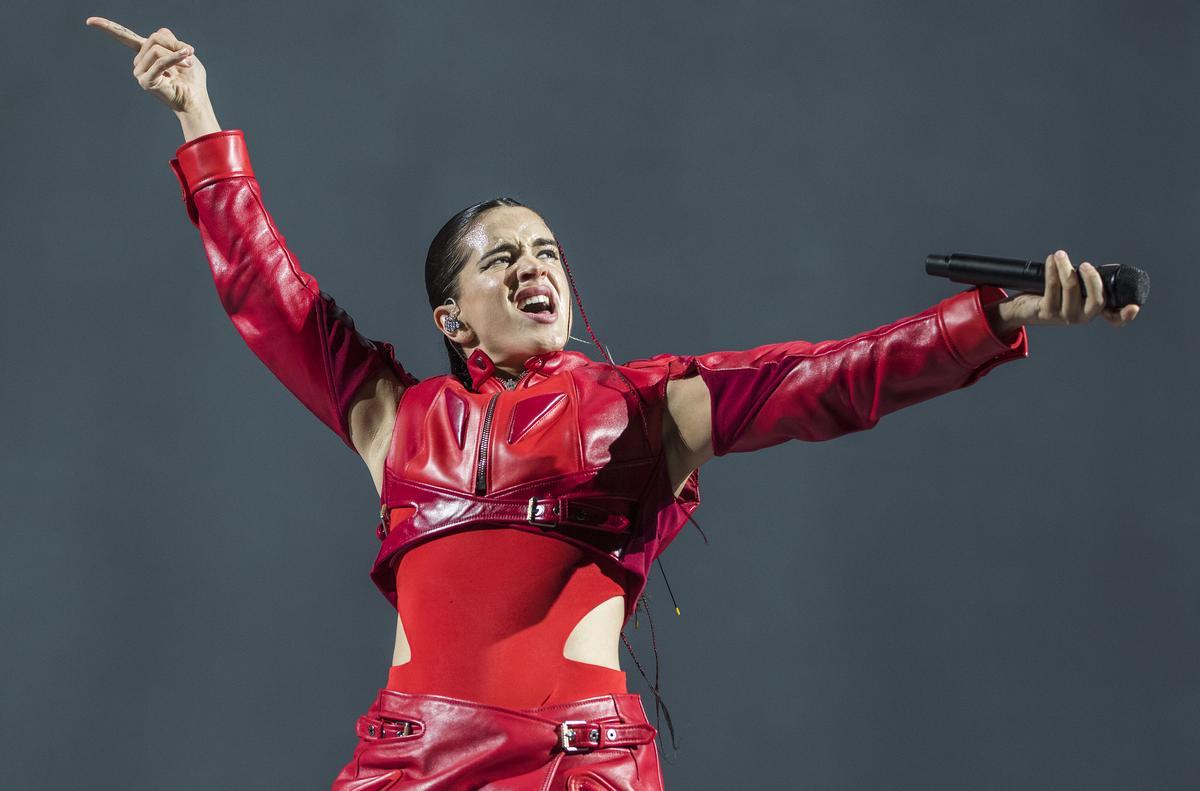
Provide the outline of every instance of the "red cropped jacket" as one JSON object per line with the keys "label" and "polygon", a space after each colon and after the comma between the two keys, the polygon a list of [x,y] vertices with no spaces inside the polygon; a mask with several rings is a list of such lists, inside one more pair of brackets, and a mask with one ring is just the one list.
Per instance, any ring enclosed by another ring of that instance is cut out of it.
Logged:
{"label": "red cropped jacket", "polygon": [[469,357],[470,387],[448,373],[418,380],[397,361],[391,344],[362,336],[352,320],[299,264],[265,208],[240,129],[206,134],[180,146],[171,162],[190,220],[198,227],[221,303],[248,346],[298,399],[353,449],[348,430],[349,402],[362,384],[387,369],[404,385],[384,472],[378,535],[382,543],[370,577],[395,607],[394,567],[400,555],[419,543],[456,531],[502,524],[572,542],[627,571],[626,618],[632,614],[654,560],[661,554],[699,503],[698,473],[694,470],[677,497],[668,480],[661,431],[668,379],[700,375],[711,393],[712,442],[715,455],[766,448],[791,439],[821,441],[873,427],[884,414],[972,384],[999,363],[1028,356],[1028,340],[1023,326],[1009,344],[997,337],[985,318],[982,304],[1008,296],[998,287],[974,287],[948,297],[921,312],[842,340],[784,342],[692,356],[663,354],[622,364],[621,373],[574,350],[531,356],[516,386],[506,390],[482,349]]}

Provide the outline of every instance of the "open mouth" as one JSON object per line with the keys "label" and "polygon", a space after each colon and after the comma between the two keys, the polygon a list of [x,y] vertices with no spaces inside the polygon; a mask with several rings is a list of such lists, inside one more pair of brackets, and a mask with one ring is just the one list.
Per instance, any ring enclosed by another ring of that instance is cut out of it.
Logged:
{"label": "open mouth", "polygon": [[548,289],[537,289],[531,294],[523,297],[516,302],[517,309],[530,319],[539,323],[550,324],[555,322],[557,318],[557,306],[554,294]]}

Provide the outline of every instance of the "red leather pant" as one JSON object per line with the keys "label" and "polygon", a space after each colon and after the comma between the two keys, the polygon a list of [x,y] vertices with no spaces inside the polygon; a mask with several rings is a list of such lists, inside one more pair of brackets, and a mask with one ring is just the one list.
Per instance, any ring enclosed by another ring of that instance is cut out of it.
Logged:
{"label": "red leather pant", "polygon": [[405,693],[384,688],[355,726],[359,739],[352,758],[333,781],[332,791],[399,791],[418,788],[457,791],[662,791],[663,784],[653,725],[649,723],[638,694],[616,693],[529,709],[511,709],[446,696]]}

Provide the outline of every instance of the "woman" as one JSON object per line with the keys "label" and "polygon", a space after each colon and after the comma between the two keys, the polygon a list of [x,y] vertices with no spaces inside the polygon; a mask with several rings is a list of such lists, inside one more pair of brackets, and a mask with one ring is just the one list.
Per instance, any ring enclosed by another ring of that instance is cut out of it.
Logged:
{"label": "woman", "polygon": [[363,338],[348,315],[302,270],[266,211],[241,130],[220,130],[207,95],[204,68],[191,49],[164,27],[145,39],[106,19],[86,20],[136,51],[133,73],[140,86],[173,108],[186,136],[171,162],[189,216],[200,232],[220,299],[242,337],[285,386],[365,461],[380,495],[379,552],[370,576],[398,613],[395,651],[386,686],[355,725],[360,742],[334,782],[334,789],[655,789],[663,786],[654,736],[638,696],[629,693],[618,660],[618,638],[640,599],[650,567],[698,506],[698,467],[715,456],[767,447],[790,439],[823,440],[870,428],[886,413],[970,385],[996,365],[1028,356],[1025,324],[1083,324],[1099,314],[1118,326],[1132,319],[1138,308],[1104,313],[1100,277],[1087,262],[1079,270],[1088,294],[1083,300],[1073,267],[1062,250],[1047,259],[1045,294],[1010,297],[995,287],[969,288],[919,313],[841,341],[773,343],[750,350],[687,356],[665,354],[616,366],[596,339],[605,364],[564,348],[573,324],[568,289],[578,298],[561,246],[541,215],[509,198],[479,203],[455,215],[434,238],[425,264],[432,320],[447,348],[451,373],[420,380],[403,368],[389,343]]}

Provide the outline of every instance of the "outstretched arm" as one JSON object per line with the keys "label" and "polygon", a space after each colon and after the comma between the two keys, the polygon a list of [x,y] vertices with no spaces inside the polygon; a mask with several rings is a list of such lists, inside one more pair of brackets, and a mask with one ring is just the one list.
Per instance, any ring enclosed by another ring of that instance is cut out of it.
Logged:
{"label": "outstretched arm", "polygon": [[998,364],[1028,356],[1028,340],[1023,326],[1001,337],[989,321],[986,305],[1007,296],[1001,288],[979,286],[954,295],[919,313],[845,339],[810,342],[801,340],[769,344],[743,351],[716,352],[688,358],[688,375],[667,382],[667,407],[675,431],[674,450],[680,470],[691,469],[714,456],[769,447],[791,439],[821,441],[873,427],[882,416],[929,398],[971,385]]}
{"label": "outstretched arm", "polygon": [[134,52],[133,75],[141,88],[168,106],[178,117],[186,140],[169,164],[179,181],[189,220],[199,228],[221,302],[244,340],[283,384],[313,413],[365,459],[380,487],[382,461],[400,392],[417,381],[395,360],[391,344],[367,339],[356,331],[353,320],[318,286],[316,278],[302,270],[264,206],[241,130],[221,131],[207,92],[206,69],[192,47],[164,26],[145,38],[115,21],[93,16],[84,21]]}
{"label": "outstretched arm", "polygon": [[841,341],[771,343],[747,351],[725,352],[672,359],[674,372],[667,386],[667,418],[664,422],[664,440],[672,482],[680,485],[690,471],[716,455],[768,447],[793,438],[818,442],[873,427],[883,415],[949,391],[969,386],[999,364],[1028,356],[1026,324],[1081,325],[1099,316],[1121,328],[1137,317],[1140,305],[1105,308],[1103,283],[1095,267],[1086,261],[1076,270],[1063,249],[1047,257],[1043,293],[1008,296],[1002,288],[981,285],[948,297],[925,311]]}

